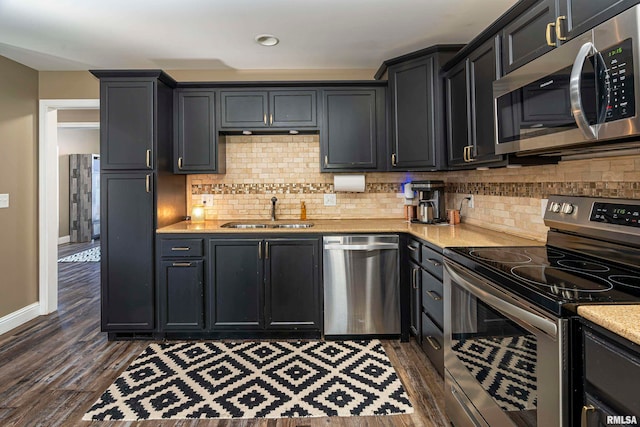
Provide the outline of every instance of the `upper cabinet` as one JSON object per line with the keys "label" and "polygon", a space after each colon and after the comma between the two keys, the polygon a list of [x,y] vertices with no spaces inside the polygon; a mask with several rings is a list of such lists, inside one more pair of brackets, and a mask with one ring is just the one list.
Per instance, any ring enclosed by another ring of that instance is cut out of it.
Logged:
{"label": "upper cabinet", "polygon": [[483,164],[502,160],[502,156],[495,154],[495,134],[493,112],[493,96],[492,87],[493,83],[500,75],[499,71],[497,50],[497,38],[489,40],[472,52],[448,72],[445,77],[446,87],[448,157],[448,165],[455,168],[464,167],[475,167],[479,164]]}
{"label": "upper cabinet", "polygon": [[262,129],[272,128],[305,129],[317,127],[317,90],[255,90],[239,91],[220,90],[220,130],[229,130]]}
{"label": "upper cabinet", "polygon": [[585,32],[637,3],[637,0],[540,0],[534,4],[504,27],[502,31],[502,60],[505,74],[510,72],[549,51],[555,47]]}
{"label": "upper cabinet", "polygon": [[102,78],[100,88],[101,107],[100,111],[101,131],[101,168],[105,170],[119,170],[154,169],[155,146],[154,128],[156,81],[150,78],[140,78],[136,77],[124,78]]}
{"label": "upper cabinet", "polygon": [[384,170],[386,167],[383,160],[386,141],[385,110],[385,90],[382,86],[377,88],[352,88],[326,89],[322,91],[323,117],[322,128],[320,133],[321,141],[321,171],[325,172],[358,170],[367,171]]}
{"label": "upper cabinet", "polygon": [[174,161],[173,167],[174,173],[224,173],[224,144],[219,144],[216,126],[216,117],[215,90],[207,90],[177,89],[174,95]]}
{"label": "upper cabinet", "polygon": [[458,49],[458,46],[441,53],[433,48],[431,53],[415,59],[401,60],[389,60],[394,62],[388,68],[388,72],[391,124],[390,169],[394,171],[419,170],[440,170],[445,166],[444,157],[444,125],[442,83],[438,73],[443,62],[451,58]]}

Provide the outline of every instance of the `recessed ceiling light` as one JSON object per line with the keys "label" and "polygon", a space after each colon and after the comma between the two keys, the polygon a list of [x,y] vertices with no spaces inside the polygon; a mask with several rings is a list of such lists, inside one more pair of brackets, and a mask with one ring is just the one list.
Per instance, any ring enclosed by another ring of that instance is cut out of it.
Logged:
{"label": "recessed ceiling light", "polygon": [[255,41],[259,44],[265,46],[274,46],[278,44],[280,40],[276,37],[272,35],[267,34],[263,34],[255,37]]}

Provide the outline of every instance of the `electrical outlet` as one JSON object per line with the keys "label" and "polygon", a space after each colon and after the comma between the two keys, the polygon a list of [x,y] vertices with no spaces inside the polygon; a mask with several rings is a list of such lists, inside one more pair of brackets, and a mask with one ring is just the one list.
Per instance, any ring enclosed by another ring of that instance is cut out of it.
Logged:
{"label": "electrical outlet", "polygon": [[9,206],[9,194],[0,194],[0,208],[8,208]]}
{"label": "electrical outlet", "polygon": [[207,195],[202,195],[202,196],[201,200],[204,205],[205,203],[207,207],[213,207],[214,203],[214,196],[211,194],[205,194]]}
{"label": "electrical outlet", "polygon": [[473,196],[472,194],[468,196],[468,207],[470,208],[474,208],[474,194]]}
{"label": "electrical outlet", "polygon": [[324,206],[335,206],[337,205],[337,201],[336,194],[324,194]]}

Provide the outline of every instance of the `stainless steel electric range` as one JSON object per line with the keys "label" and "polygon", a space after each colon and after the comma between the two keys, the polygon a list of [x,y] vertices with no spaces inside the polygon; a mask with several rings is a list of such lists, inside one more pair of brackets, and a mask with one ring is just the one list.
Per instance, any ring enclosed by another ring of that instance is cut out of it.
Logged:
{"label": "stainless steel electric range", "polygon": [[444,337],[445,345],[445,400],[447,414],[456,426],[570,426],[576,420],[571,391],[576,381],[571,364],[572,357],[580,357],[576,345],[576,307],[585,304],[640,303],[640,200],[607,199],[561,196],[550,196],[544,218],[545,224],[550,227],[546,246],[518,247],[473,247],[445,249],[444,297],[445,301]]}

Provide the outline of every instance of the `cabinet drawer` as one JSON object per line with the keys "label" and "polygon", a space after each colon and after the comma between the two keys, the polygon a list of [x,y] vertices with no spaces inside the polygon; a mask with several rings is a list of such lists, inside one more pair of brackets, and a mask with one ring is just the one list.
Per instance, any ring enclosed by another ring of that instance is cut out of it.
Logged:
{"label": "cabinet drawer", "polygon": [[422,245],[421,256],[422,262],[422,266],[433,275],[441,281],[443,277],[443,256],[441,252],[438,252],[430,248],[425,245]]}
{"label": "cabinet drawer", "polygon": [[444,341],[442,332],[431,320],[424,312],[422,315],[422,348],[429,358],[440,375],[443,376],[444,366],[444,350],[443,345]]}
{"label": "cabinet drawer", "polygon": [[[640,407],[640,396],[637,392],[637,384],[640,384],[640,356],[624,349],[624,348],[604,339],[585,328],[584,343],[584,352],[586,388],[595,388],[597,394],[606,402],[614,403],[620,411],[631,411]],[[633,412],[624,412],[630,414]]]}
{"label": "cabinet drawer", "polygon": [[186,257],[203,256],[203,239],[179,239],[173,240],[161,240],[161,257]]}
{"label": "cabinet drawer", "polygon": [[420,242],[414,239],[408,239],[407,244],[407,251],[409,255],[409,258],[413,260],[418,263],[420,263],[421,246],[422,246]]}
{"label": "cabinet drawer", "polygon": [[442,281],[438,279],[425,270],[421,270],[421,274],[422,278],[421,282],[422,288],[422,305],[424,312],[428,314],[438,327],[442,330],[443,324],[443,302],[442,298],[443,294],[443,288]]}

